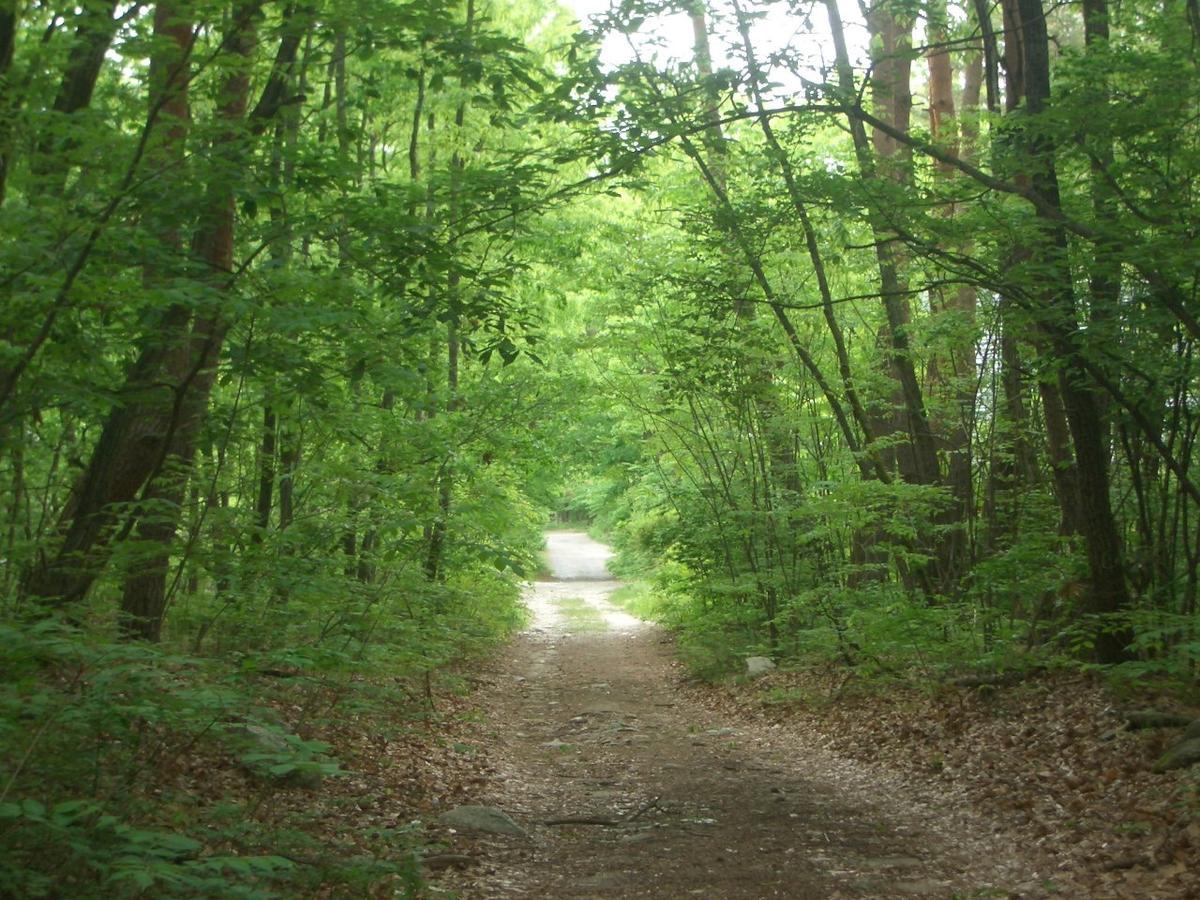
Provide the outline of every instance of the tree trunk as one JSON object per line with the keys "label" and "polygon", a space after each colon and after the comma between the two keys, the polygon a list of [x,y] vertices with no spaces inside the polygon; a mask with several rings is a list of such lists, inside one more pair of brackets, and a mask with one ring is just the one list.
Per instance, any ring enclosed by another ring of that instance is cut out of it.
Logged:
{"label": "tree trunk", "polygon": [[[166,446],[166,463],[149,474],[137,525],[137,538],[153,550],[148,558],[125,574],[120,614],[126,636],[150,640],[158,640],[166,610],[170,555],[181,512],[186,489],[228,325],[214,298],[214,310],[197,314],[187,339],[186,371],[168,369],[167,376],[176,387],[180,412]],[[257,39],[252,24],[260,3],[242,3],[236,8],[230,32],[222,43],[231,60],[218,99],[217,116],[220,127],[211,151],[213,159],[224,159],[234,170],[244,155],[243,142],[249,98],[251,55]],[[234,185],[225,182],[209,185],[207,202],[193,243],[193,254],[204,264],[209,290],[218,296],[231,288],[234,265],[234,236],[235,220]]]}
{"label": "tree trunk", "polygon": [[[228,325],[218,307],[192,316],[190,310],[177,305],[162,313],[152,335],[146,338],[123,391],[128,400],[110,413],[84,476],[63,519],[63,538],[57,552],[32,571],[25,587],[30,594],[58,605],[82,600],[108,558],[117,518],[114,506],[139,501],[121,536],[137,527],[137,538],[153,550],[128,572],[122,604],[125,633],[153,639],[161,628],[169,554],[190,468]],[[244,165],[249,56],[254,45],[252,25],[259,3],[238,4],[223,45],[231,67],[219,94],[216,115],[222,127],[214,140],[213,155],[225,160],[222,173]],[[234,186],[224,179],[210,187],[193,244],[193,255],[203,266],[208,290],[217,296],[232,285],[233,267]],[[191,33],[171,4],[163,3],[155,13],[159,34],[170,37],[175,58],[159,67],[173,93],[163,105],[176,104],[176,114],[168,125],[180,128],[186,119],[180,61],[190,49]]]}
{"label": "tree trunk", "polygon": [[1063,380],[1053,376],[1039,380],[1038,387],[1042,401],[1046,433],[1046,445],[1055,492],[1060,508],[1060,534],[1064,536],[1080,534],[1083,527],[1079,481],[1071,447],[1070,429],[1067,420],[1063,397],[1065,393]]}
{"label": "tree trunk", "polygon": [[17,0],[0,0],[0,207],[6,198],[7,180],[10,162],[11,121],[17,110],[18,105],[11,88],[11,70],[14,57],[18,19],[17,10]]}
{"label": "tree trunk", "polygon": [[[29,595],[60,605],[81,601],[107,560],[109,542],[117,518],[113,505],[131,503],[153,471],[163,465],[166,445],[178,419],[178,398],[170,387],[164,390],[161,374],[164,368],[184,369],[186,364],[180,362],[186,339],[179,336],[186,327],[189,315],[185,308],[175,305],[161,313],[142,341],[137,359],[128,371],[120,401],[109,413],[84,474],[76,486],[60,521],[61,542],[52,556],[41,560],[26,576],[24,588]],[[151,158],[169,163],[181,159],[188,115],[188,59],[191,47],[191,30],[172,3],[163,2],[155,10],[156,53],[151,62],[150,116],[158,133]],[[162,226],[157,235],[166,251],[179,250],[179,234],[169,226]],[[151,266],[145,277],[154,280],[162,276],[157,266]]]}
{"label": "tree trunk", "polygon": [[[1086,334],[1081,336],[1068,257],[1068,239],[1060,217],[1052,215],[1061,208],[1053,148],[1043,135],[1024,134],[1023,149],[1030,169],[1032,187],[1046,202],[1039,211],[1040,233],[1032,249],[1033,260],[1046,275],[1037,293],[1045,309],[1045,325],[1052,351],[1062,366],[1062,395],[1074,448],[1080,498],[1081,532],[1086,543],[1089,566],[1089,587],[1085,612],[1105,618],[1125,611],[1130,601],[1120,539],[1111,504],[1104,422],[1097,392],[1084,361]],[[1046,111],[1050,96],[1049,43],[1041,0],[1016,0],[1024,57],[1025,115],[1036,116]],[[1105,621],[1096,639],[1095,654],[1100,663],[1115,663],[1127,658],[1128,632]]]}
{"label": "tree trunk", "polygon": [[281,429],[280,471],[279,488],[279,513],[278,528],[281,533],[290,527],[295,517],[295,479],[300,460],[300,440],[294,426],[286,419]]}
{"label": "tree trunk", "polygon": [[[1102,340],[1117,340],[1118,336],[1110,330],[1121,292],[1121,269],[1118,241],[1101,237],[1095,244],[1089,266],[1089,285],[1091,297],[1089,308],[1089,327],[1095,330]],[[1115,165],[1115,154],[1112,140],[1103,129],[1103,124],[1096,135],[1087,135],[1087,141],[1093,148],[1090,153],[1092,206],[1098,229],[1103,232],[1108,224],[1116,222],[1118,207],[1116,194],[1106,178]],[[1093,56],[1106,51],[1109,39],[1109,12],[1107,0],[1084,0],[1083,9],[1087,53]],[[1107,79],[1096,77],[1089,82],[1089,99],[1095,107],[1092,117],[1094,121],[1105,123],[1110,119],[1106,111],[1111,99]],[[1105,446],[1111,445],[1111,424],[1108,417],[1113,400],[1105,394],[1099,400],[1104,421]]]}
{"label": "tree trunk", "polygon": [[258,488],[255,509],[255,542],[261,543],[269,527],[273,505],[276,467],[277,420],[274,407],[271,400],[264,401],[259,452],[259,469]]}
{"label": "tree trunk", "polygon": [[56,116],[51,125],[51,132],[39,138],[31,163],[31,169],[37,181],[37,189],[52,196],[59,196],[63,191],[68,171],[68,154],[77,144],[70,136],[55,135],[54,130],[66,124],[66,118],[89,106],[107,53],[118,28],[117,0],[104,0],[103,5],[81,6],[66,69],[52,108]]}
{"label": "tree trunk", "polygon": [[[911,317],[901,258],[893,233],[878,202],[869,202],[867,213],[872,232],[886,322],[883,338],[887,345],[887,357],[899,396],[894,408],[911,442],[898,457],[901,475],[909,482],[932,485],[942,482],[936,439],[930,424],[908,334]],[[889,7],[880,2],[866,16],[872,36],[872,95],[880,118],[900,134],[908,131],[912,100],[909,85],[911,64],[909,56],[911,22],[897,18]],[[907,145],[877,128],[870,140],[860,117],[850,114],[848,120],[860,173],[869,182],[891,179],[902,184],[908,180],[910,152]],[[839,93],[844,103],[854,103],[857,93],[837,0],[825,0],[834,45]],[[952,541],[939,538],[934,546],[932,570],[914,573],[922,590],[929,596],[957,581],[956,570],[959,563]],[[880,431],[890,427],[880,421]]]}
{"label": "tree trunk", "polygon": [[[940,586],[943,592],[951,592],[972,560],[967,524],[974,515],[974,498],[970,423],[975,413],[976,358],[977,352],[975,333],[976,289],[973,284],[961,284],[930,295],[939,301],[933,315],[952,318],[947,345],[931,353],[929,367],[931,390],[943,390],[944,408],[950,411],[945,420],[932,423],[948,459],[947,474],[953,505],[942,514],[941,523],[947,525]],[[944,2],[929,7],[927,33],[932,49],[927,53],[930,131],[933,141],[956,158],[972,149],[973,127],[966,124],[978,109],[981,82],[979,66],[968,67],[962,103],[967,115],[960,140],[954,94],[953,66],[949,48],[949,25]],[[939,161],[935,168],[938,178],[952,189],[958,174],[950,164]],[[943,217],[953,221],[958,210],[951,201],[940,210]],[[960,243],[959,251],[968,255],[972,249],[970,240]],[[948,370],[950,385],[946,387],[943,363]]]}
{"label": "tree trunk", "polygon": [[[886,319],[889,363],[898,385],[905,424],[912,443],[911,468],[908,479],[920,484],[934,484],[941,480],[936,445],[929,423],[909,341],[910,312],[907,297],[907,286],[900,272],[901,261],[891,232],[877,204],[870,204],[869,211]],[[906,27],[881,3],[868,16],[869,26],[883,47],[872,54],[877,72],[873,82],[873,96],[881,117],[901,132],[908,130],[911,107],[909,87],[910,63],[905,49],[910,45]],[[887,177],[906,182],[909,148],[876,129],[873,143],[883,163],[878,167],[862,121],[850,115],[850,127],[860,170],[866,180]],[[855,86],[839,10],[835,0],[825,0],[834,42],[840,93],[847,98],[855,97]]]}
{"label": "tree trunk", "polygon": [[[430,582],[444,579],[443,565],[453,498],[454,450],[450,449],[437,478],[437,514],[430,527],[425,572]],[[453,413],[458,407],[460,352],[460,317],[458,312],[461,275],[454,269],[448,277],[447,286],[448,310],[446,342],[447,412]],[[461,177],[466,161],[460,146],[455,149],[451,161],[451,193],[452,219],[456,218]],[[459,103],[455,113],[456,139],[461,145],[467,104],[463,101]],[[475,0],[466,0],[465,29],[468,36],[472,33],[475,20]]]}

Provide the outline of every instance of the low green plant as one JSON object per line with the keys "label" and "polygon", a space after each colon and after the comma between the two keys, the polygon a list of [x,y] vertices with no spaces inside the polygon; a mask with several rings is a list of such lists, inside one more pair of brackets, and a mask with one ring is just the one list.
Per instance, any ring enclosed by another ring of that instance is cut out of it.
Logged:
{"label": "low green plant", "polygon": [[[342,896],[362,896],[383,878],[411,896],[420,882],[414,855],[420,835],[410,827],[383,830],[372,824],[340,835],[362,850],[348,855],[342,843],[319,839],[321,817],[340,802],[320,792],[343,772],[332,746],[313,734],[345,717],[371,716],[390,728],[403,727],[402,708],[422,715],[424,690],[406,691],[406,680],[428,681],[429,671],[457,653],[474,652],[508,630],[520,617],[503,611],[490,621],[481,613],[473,628],[449,630],[423,652],[392,653],[378,642],[354,645],[342,641],[206,658],[180,653],[165,646],[123,642],[51,619],[0,626],[0,896],[96,898],[202,896],[241,898],[287,897],[318,890]],[[276,796],[300,789],[314,799],[310,823],[290,804],[278,807]],[[213,772],[211,792],[198,770]]]}
{"label": "low green plant", "polygon": [[664,604],[663,597],[655,591],[652,585],[646,581],[637,581],[624,585],[609,595],[609,602],[630,614],[645,621],[657,621],[662,617]]}

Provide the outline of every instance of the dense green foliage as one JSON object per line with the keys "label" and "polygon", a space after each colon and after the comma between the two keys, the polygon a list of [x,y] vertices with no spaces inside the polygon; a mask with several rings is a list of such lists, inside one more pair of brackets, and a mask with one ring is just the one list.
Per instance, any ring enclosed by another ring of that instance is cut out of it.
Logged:
{"label": "dense green foliage", "polygon": [[656,570],[652,589],[665,620],[683,628],[685,650],[707,671],[729,670],[748,652],[827,657],[888,671],[1098,660],[1133,676],[1155,672],[1190,681],[1196,664],[1197,492],[1193,483],[1195,294],[1196,22],[1184,6],[1058,7],[1042,23],[1040,5],[1007,2],[982,29],[974,6],[879,4],[840,43],[827,6],[736,2],[710,4],[628,3],[605,27],[626,32],[635,6],[651,35],[688,16],[705,37],[681,64],[662,59],[648,40],[629,39],[638,52],[607,75],[608,92],[587,91],[589,68],[581,63],[571,115],[594,117],[587,137],[630,182],[629,212],[597,216],[606,235],[583,258],[593,353],[613,432],[603,471],[576,499],[619,544],[629,571]]}
{"label": "dense green foliage", "polygon": [[[647,579],[629,602],[681,629],[683,653],[703,672],[731,671],[751,651],[897,672],[1068,660],[1187,679],[1196,671],[1200,496],[1196,483],[1197,197],[1200,22],[1191,3],[1063,6],[874,2],[844,28],[836,2],[621,0],[584,31],[550,0],[85,3],[67,10],[10,0],[0,6],[0,894],[270,896],[337,884],[354,897],[380,877],[411,885],[416,836],[403,827],[363,834],[371,859],[315,851],[302,821],[272,832],[255,819],[272,786],[341,777],[339,763],[314,736],[343,709],[426,710],[432,680],[520,623],[519,584],[533,572],[547,515],[585,517],[619,545],[623,569]],[[162,787],[163,772],[194,754],[224,755],[268,784],[256,806]],[[656,47],[675,28],[688,36],[681,52]]]}
{"label": "dense green foliage", "polygon": [[546,161],[546,137],[528,130],[529,107],[547,80],[548,48],[570,36],[571,19],[531,4],[365,3],[88,3],[65,15],[39,4],[6,5],[12,52],[0,59],[5,114],[0,306],[0,470],[3,480],[0,796],[0,894],[15,895],[291,894],[325,881],[355,895],[390,870],[411,877],[413,836],[362,832],[377,861],[345,860],[296,833],[268,829],[239,796],[188,797],[186,783],[164,789],[159,775],[195,757],[236,760],[268,781],[341,772],[312,734],[359,708],[422,714],[430,678],[520,623],[519,583],[533,568],[559,474],[538,423],[561,415],[563,390],[531,356],[545,293],[527,274],[545,240],[532,216],[558,177]]}

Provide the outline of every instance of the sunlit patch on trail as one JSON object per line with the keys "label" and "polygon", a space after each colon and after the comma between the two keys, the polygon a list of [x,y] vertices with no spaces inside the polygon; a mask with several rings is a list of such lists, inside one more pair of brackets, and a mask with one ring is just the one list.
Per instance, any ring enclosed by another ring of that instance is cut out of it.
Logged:
{"label": "sunlit patch on trail", "polygon": [[524,598],[531,614],[529,630],[536,632],[567,632],[571,633],[611,631],[625,632],[645,627],[645,623],[613,606],[607,599],[622,583],[612,578],[606,567],[612,551],[582,532],[552,532],[547,535],[546,564],[553,579],[532,583]]}
{"label": "sunlit patch on trail", "polygon": [[571,596],[559,598],[555,602],[559,612],[564,620],[565,630],[571,634],[603,632],[608,630],[607,623],[596,607],[580,597]]}

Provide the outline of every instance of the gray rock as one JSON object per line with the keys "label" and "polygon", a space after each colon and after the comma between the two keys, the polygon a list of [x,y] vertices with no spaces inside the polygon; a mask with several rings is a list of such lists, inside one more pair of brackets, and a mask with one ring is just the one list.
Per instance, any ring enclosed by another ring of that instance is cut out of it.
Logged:
{"label": "gray rock", "polygon": [[608,700],[599,700],[585,705],[580,709],[580,715],[590,715],[619,714],[623,711],[620,704],[614,701]]}
{"label": "gray rock", "polygon": [[892,857],[870,858],[862,860],[861,865],[865,868],[876,870],[896,870],[913,869],[921,867],[922,861],[913,857],[900,856]]}
{"label": "gray rock", "polygon": [[621,843],[630,844],[645,843],[653,841],[657,838],[653,831],[647,830],[624,834],[619,839]]}
{"label": "gray rock", "polygon": [[1160,773],[1192,766],[1200,762],[1200,738],[1194,738],[1180,742],[1172,747],[1154,764],[1153,771]]}
{"label": "gray rock", "polygon": [[918,879],[907,881],[894,882],[893,889],[898,893],[917,896],[943,896],[948,886],[941,882],[930,879]]}
{"label": "gray rock", "polygon": [[527,832],[518,825],[500,808],[477,805],[464,805],[451,810],[438,817],[438,822],[451,827],[469,829],[490,833],[527,837]]}
{"label": "gray rock", "polygon": [[1182,727],[1190,725],[1192,721],[1191,717],[1185,716],[1175,713],[1152,710],[1137,710],[1125,713],[1124,717],[1130,729],[1144,729]]}
{"label": "gray rock", "polygon": [[591,797],[598,800],[619,800],[625,797],[627,792],[621,789],[603,788],[601,789],[595,789],[588,791]]}
{"label": "gray rock", "polygon": [[767,657],[756,656],[745,659],[746,673],[750,678],[756,678],[767,674],[777,668],[776,663],[771,659]]}
{"label": "gray rock", "polygon": [[1181,740],[1186,741],[1200,739],[1200,718],[1194,720],[1188,725],[1183,734]]}
{"label": "gray rock", "polygon": [[860,878],[849,882],[847,886],[853,891],[872,897],[885,896],[887,891],[891,885],[886,885],[877,879],[867,878]]}
{"label": "gray rock", "polygon": [[576,880],[576,887],[581,889],[607,891],[618,889],[624,882],[624,876],[620,873],[599,873]]}

